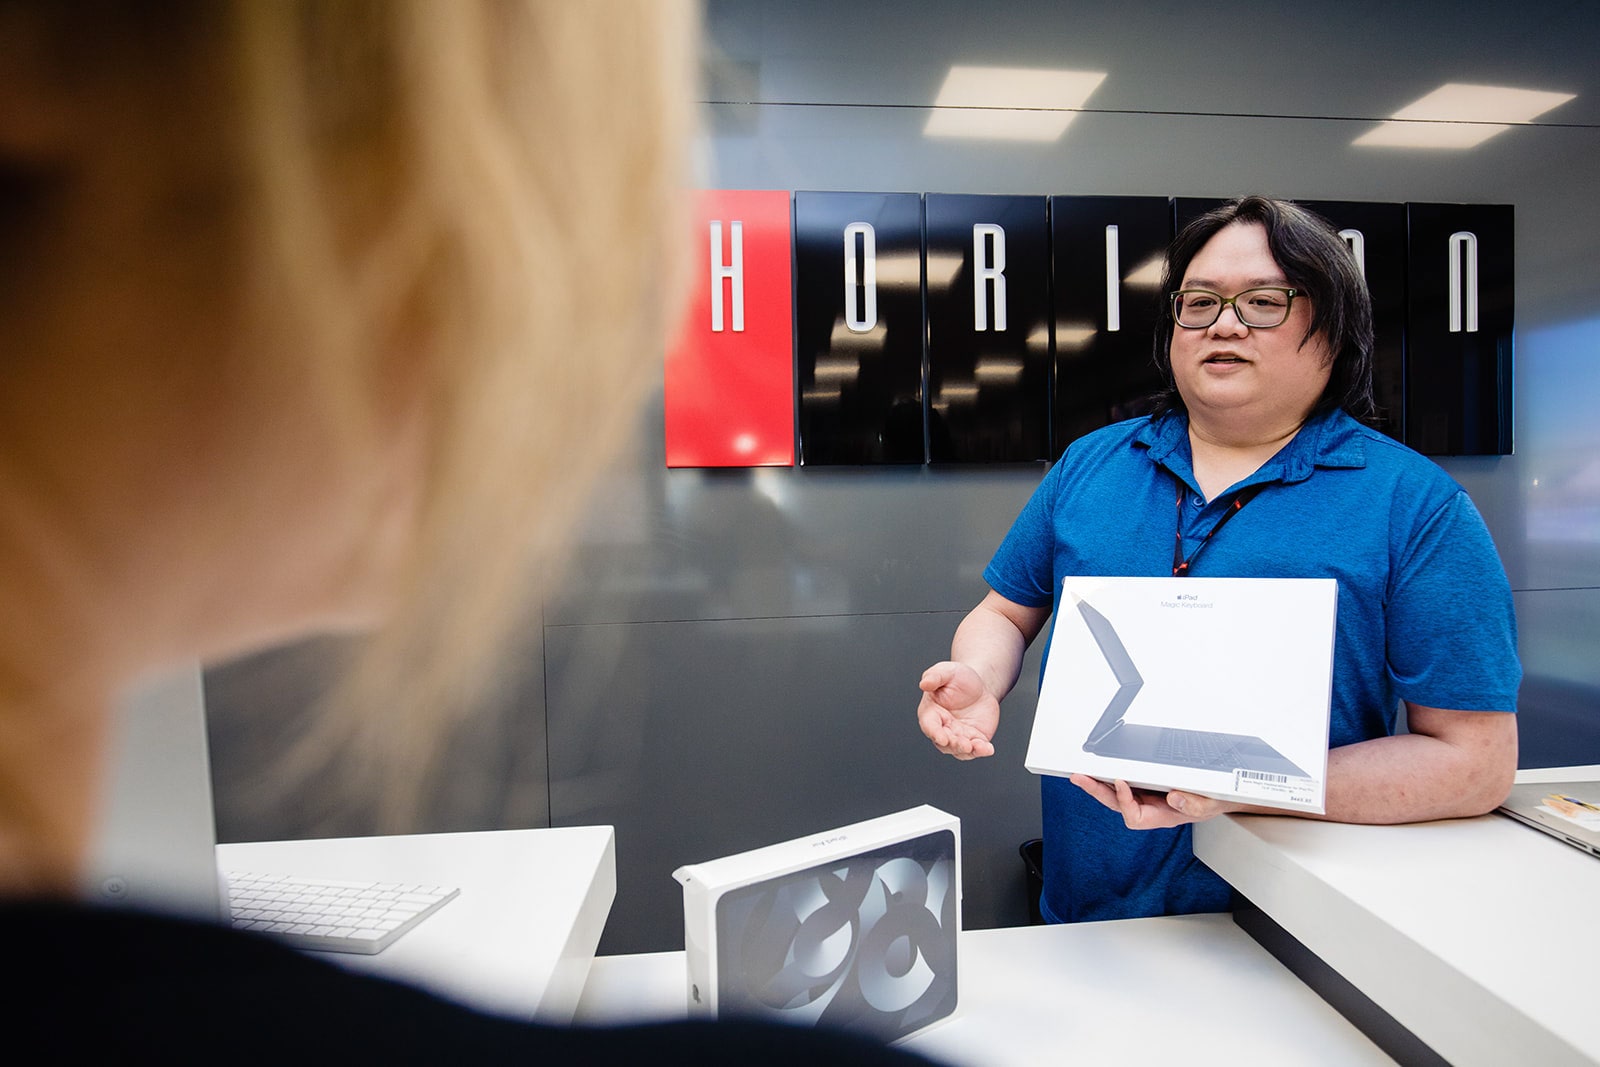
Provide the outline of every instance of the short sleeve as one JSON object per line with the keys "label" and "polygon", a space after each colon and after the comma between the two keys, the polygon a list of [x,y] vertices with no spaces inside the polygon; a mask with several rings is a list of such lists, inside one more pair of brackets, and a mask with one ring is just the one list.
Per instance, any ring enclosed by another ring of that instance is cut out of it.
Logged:
{"label": "short sleeve", "polygon": [[1514,711],[1522,672],[1516,648],[1516,626],[1509,582],[1485,523],[1465,492],[1459,490],[1414,531],[1400,553],[1388,607],[1388,667],[1397,692],[1404,699],[1420,705],[1459,710]]}
{"label": "short sleeve", "polygon": [[1013,524],[984,572],[984,579],[994,591],[1014,602],[1029,607],[1047,606],[1053,604],[1055,529],[1056,513],[1067,457],[1063,456],[1041,482]]}

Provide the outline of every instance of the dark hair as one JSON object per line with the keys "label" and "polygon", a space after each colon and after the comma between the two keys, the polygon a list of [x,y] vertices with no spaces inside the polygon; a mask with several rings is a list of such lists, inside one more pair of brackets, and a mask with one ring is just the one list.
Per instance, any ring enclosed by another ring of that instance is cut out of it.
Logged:
{"label": "dark hair", "polygon": [[[1371,423],[1378,414],[1372,387],[1373,328],[1370,294],[1359,267],[1342,238],[1324,218],[1289,201],[1247,195],[1205,213],[1184,227],[1169,247],[1161,285],[1163,303],[1178,288],[1194,257],[1217,232],[1234,223],[1258,223],[1265,229],[1270,253],[1290,285],[1309,299],[1314,313],[1302,344],[1321,331],[1334,358],[1329,382],[1313,411],[1317,414],[1339,408],[1361,421]],[[1154,359],[1164,384],[1152,401],[1155,414],[1185,408],[1172,372],[1170,353],[1174,322],[1164,306],[1155,330]]]}

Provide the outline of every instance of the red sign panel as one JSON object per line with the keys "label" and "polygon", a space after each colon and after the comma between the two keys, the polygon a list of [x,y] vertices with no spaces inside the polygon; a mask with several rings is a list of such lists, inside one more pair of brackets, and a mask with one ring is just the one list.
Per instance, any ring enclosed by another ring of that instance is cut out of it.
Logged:
{"label": "red sign panel", "polygon": [[691,292],[680,334],[667,353],[664,384],[667,467],[793,466],[794,460],[794,409],[791,268],[791,199],[789,191],[701,191],[696,210]]}

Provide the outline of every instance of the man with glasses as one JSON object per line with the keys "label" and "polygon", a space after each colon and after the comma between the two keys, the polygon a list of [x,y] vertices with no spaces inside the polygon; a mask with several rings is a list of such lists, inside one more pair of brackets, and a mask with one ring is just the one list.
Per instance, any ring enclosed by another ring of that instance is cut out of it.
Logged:
{"label": "man with glasses", "polygon": [[[1509,790],[1516,763],[1515,699],[1520,677],[1509,583],[1484,523],[1464,491],[1435,464],[1364,424],[1373,417],[1371,300],[1353,256],[1327,222],[1290,203],[1249,196],[1207,213],[1183,230],[1169,250],[1163,283],[1170,311],[1157,328],[1154,355],[1166,381],[1150,415],[1108,426],[1072,443],[1035,492],[984,573],[992,591],[957,627],[950,658],[924,673],[918,724],[938,749],[963,760],[992,754],[1000,701],[1014,685],[1027,647],[1056,609],[1066,575],[1335,577],[1339,587],[1325,818],[1348,822],[1393,823],[1482,814],[1495,808]],[[1153,793],[1077,775],[1069,780],[1042,776],[1045,884],[1040,913],[1051,922],[1227,910],[1231,891],[1191,853],[1190,824],[1227,811],[1262,810],[1182,792]],[[1410,732],[1395,733],[1402,702]],[[1249,669],[1251,649],[1240,648],[1239,668]]]}

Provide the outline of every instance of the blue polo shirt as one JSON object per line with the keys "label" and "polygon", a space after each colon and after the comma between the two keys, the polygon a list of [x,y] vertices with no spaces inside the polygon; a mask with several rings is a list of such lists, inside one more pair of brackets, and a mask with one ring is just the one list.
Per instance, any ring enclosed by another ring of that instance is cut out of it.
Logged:
{"label": "blue polo shirt", "polygon": [[[1466,492],[1435,463],[1339,411],[1313,417],[1283,449],[1250,477],[1207,503],[1194,477],[1185,415],[1178,413],[1117,423],[1072,442],[1025,506],[983,575],[995,592],[1021,605],[1058,607],[1063,576],[1170,576],[1176,528],[1181,523],[1185,551],[1192,554],[1244,487],[1265,486],[1201,551],[1189,571],[1195,576],[1334,577],[1339,587],[1330,733],[1332,747],[1392,734],[1401,700],[1449,710],[1513,711],[1521,676],[1509,583],[1488,531]],[[1060,777],[1041,778],[1045,843],[1043,915],[1054,922],[1227,910],[1228,885],[1192,856],[1190,827],[1130,832],[1120,818]]]}

